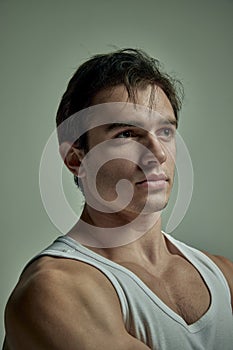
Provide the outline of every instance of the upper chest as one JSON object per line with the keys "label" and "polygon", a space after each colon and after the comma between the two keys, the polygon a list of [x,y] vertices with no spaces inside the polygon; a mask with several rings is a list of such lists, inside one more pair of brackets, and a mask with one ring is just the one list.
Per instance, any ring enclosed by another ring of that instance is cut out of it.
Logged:
{"label": "upper chest", "polygon": [[204,315],[210,306],[211,299],[209,291],[207,286],[201,275],[193,265],[183,259],[176,259],[162,272],[156,271],[156,267],[145,267],[141,265],[133,263],[122,263],[122,265],[133,272],[155,295],[173,311],[183,318],[188,325],[194,323]]}

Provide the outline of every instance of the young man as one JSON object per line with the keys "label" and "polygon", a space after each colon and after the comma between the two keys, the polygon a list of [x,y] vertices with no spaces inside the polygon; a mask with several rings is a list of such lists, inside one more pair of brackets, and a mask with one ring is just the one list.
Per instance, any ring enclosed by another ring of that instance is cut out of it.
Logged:
{"label": "young man", "polygon": [[222,257],[212,256],[187,246],[162,232],[160,213],[167,203],[173,183],[176,148],[175,136],[181,102],[172,79],[160,71],[158,62],[139,50],[126,49],[109,54],[95,56],[80,67],[71,80],[59,106],[57,120],[60,151],[66,165],[74,175],[76,184],[81,188],[86,200],[80,219],[67,235],[59,238],[49,247],[28,264],[10,298],[6,308],[6,339],[4,349],[15,350],[90,350],[94,349],[139,350],[180,350],[184,349],[229,350],[233,348],[233,322],[232,311],[233,289],[233,263]]}

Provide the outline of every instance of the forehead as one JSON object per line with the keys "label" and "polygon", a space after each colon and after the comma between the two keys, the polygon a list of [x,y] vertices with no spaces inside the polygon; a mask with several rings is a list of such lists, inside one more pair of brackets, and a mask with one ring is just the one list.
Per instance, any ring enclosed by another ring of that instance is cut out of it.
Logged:
{"label": "forehead", "polygon": [[174,115],[174,111],[168,98],[162,89],[158,86],[147,85],[147,87],[143,88],[137,88],[135,91],[135,101],[130,100],[126,89],[124,85],[119,85],[114,87],[102,90],[97,93],[92,100],[92,105],[102,104],[106,103],[117,102],[133,102],[138,105],[143,106],[147,108],[157,112],[162,115],[170,114],[168,115]]}
{"label": "forehead", "polygon": [[164,121],[168,121],[175,124],[176,120],[173,109],[169,100],[161,88],[155,86],[154,88],[150,85],[143,89],[137,89],[135,92],[135,99],[134,103],[129,99],[127,91],[123,85],[120,85],[113,88],[100,91],[95,96],[92,101],[92,106],[90,109],[90,114],[86,121],[90,129],[91,129],[104,124],[118,123],[128,123],[140,125],[146,129],[151,129],[152,126],[158,122]]}

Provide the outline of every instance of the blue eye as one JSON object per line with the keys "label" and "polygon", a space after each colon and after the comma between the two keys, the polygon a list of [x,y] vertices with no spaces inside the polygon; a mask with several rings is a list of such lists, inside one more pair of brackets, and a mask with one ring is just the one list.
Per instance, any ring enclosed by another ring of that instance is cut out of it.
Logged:
{"label": "blue eye", "polygon": [[163,130],[164,132],[165,137],[166,136],[170,136],[171,134],[171,129],[167,128]]}
{"label": "blue eye", "polygon": [[159,131],[159,136],[164,138],[168,139],[172,138],[175,132],[174,131],[172,128],[164,128]]}

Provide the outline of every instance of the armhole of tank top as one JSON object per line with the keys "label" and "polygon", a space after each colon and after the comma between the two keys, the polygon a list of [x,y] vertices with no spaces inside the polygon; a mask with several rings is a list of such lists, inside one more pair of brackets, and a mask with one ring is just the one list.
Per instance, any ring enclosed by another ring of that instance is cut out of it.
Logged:
{"label": "armhole of tank top", "polygon": [[226,278],[224,274],[217,264],[203,252],[202,251],[190,246],[185,243],[175,239],[175,238],[170,235],[163,232],[168,239],[170,239],[173,244],[183,253],[183,249],[184,250],[184,254],[187,255],[188,260],[189,258],[189,252],[192,251],[197,260],[201,259],[204,263],[208,263],[206,264],[211,265],[212,270],[214,270],[224,287],[228,297],[228,298],[231,305],[231,292]]}
{"label": "armhole of tank top", "polygon": [[226,292],[228,296],[229,302],[231,305],[231,299],[232,301],[230,287],[226,278],[223,272],[217,264],[210,258],[204,253],[201,251],[197,251],[202,255],[203,259],[206,259],[212,267],[218,276],[222,283],[225,288]]}

